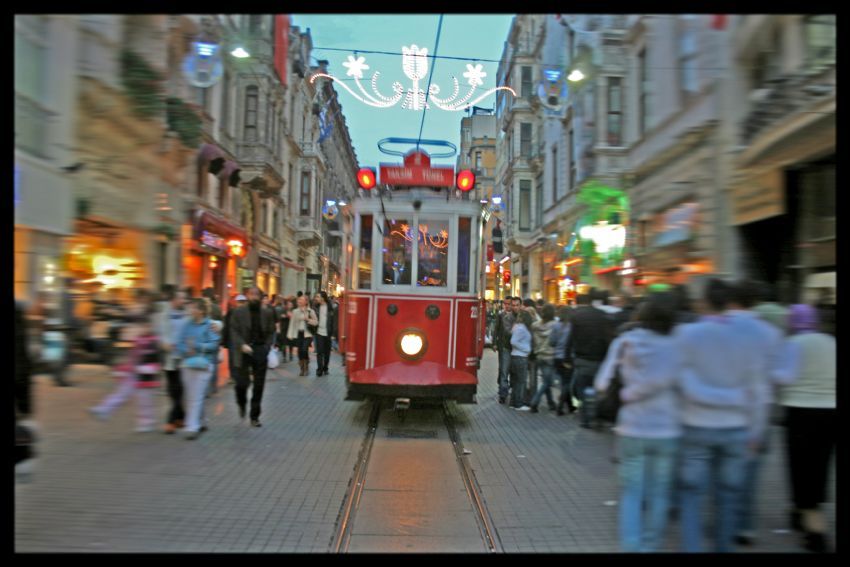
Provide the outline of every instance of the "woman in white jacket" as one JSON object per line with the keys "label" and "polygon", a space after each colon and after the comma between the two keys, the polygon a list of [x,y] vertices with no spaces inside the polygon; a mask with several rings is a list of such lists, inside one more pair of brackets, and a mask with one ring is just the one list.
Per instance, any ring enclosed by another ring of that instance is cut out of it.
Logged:
{"label": "woman in white jacket", "polygon": [[300,370],[300,376],[304,376],[308,375],[309,360],[309,350],[313,335],[310,331],[309,327],[318,325],[318,319],[315,312],[308,304],[308,298],[305,294],[297,298],[297,308],[291,312],[289,325],[287,331],[287,338],[298,346]]}
{"label": "woman in white jacket", "polygon": [[[679,439],[682,431],[676,387],[684,363],[672,334],[676,319],[676,299],[669,293],[651,294],[637,316],[641,326],[618,337],[612,344],[595,380],[596,389],[603,392],[608,389],[619,365],[622,384],[620,395],[623,404],[619,411],[615,430],[619,437],[619,472],[622,492],[620,502],[620,536],[622,552],[653,552],[657,550],[665,531]],[[642,512],[646,501],[646,515]]]}

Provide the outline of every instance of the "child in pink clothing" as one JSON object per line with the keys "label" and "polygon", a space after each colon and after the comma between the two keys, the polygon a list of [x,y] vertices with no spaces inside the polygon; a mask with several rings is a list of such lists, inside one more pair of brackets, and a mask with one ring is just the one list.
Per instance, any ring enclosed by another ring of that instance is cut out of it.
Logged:
{"label": "child in pink clothing", "polygon": [[160,357],[158,337],[154,333],[151,318],[145,317],[136,322],[140,327],[126,360],[114,368],[113,374],[120,381],[118,387],[97,406],[89,410],[92,415],[101,420],[107,420],[112,413],[135,393],[137,404],[137,432],[150,432],[155,430],[156,419],[155,415],[153,390],[159,386]]}

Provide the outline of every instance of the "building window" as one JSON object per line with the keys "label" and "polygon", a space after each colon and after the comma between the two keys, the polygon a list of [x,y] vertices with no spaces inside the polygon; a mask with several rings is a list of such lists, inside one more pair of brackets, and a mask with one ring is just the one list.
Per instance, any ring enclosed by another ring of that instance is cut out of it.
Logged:
{"label": "building window", "polygon": [[482,152],[478,151],[477,151],[475,155],[475,169],[479,172],[481,171],[482,165]]}
{"label": "building window", "polygon": [[257,142],[257,118],[258,96],[258,87],[249,85],[246,89],[245,122],[245,140],[249,142]]}
{"label": "building window", "polygon": [[258,15],[250,15],[249,18],[249,31],[256,32],[260,31],[262,22],[262,16]]}
{"label": "building window", "polygon": [[293,166],[290,163],[288,166],[287,191],[289,195],[289,206],[294,209],[293,202],[295,193],[294,188]]}
{"label": "building window", "polygon": [[521,67],[521,97],[524,99],[528,99],[532,96],[533,92],[532,83],[532,67],[526,66]]}
{"label": "building window", "polygon": [[570,173],[568,190],[571,192],[575,190],[577,172],[575,155],[576,157],[574,134],[574,130],[571,128],[568,135],[569,158],[570,166]]}
{"label": "building window", "polygon": [[836,32],[835,21],[835,15],[813,15],[805,17],[806,65],[811,68],[830,65],[835,63]]}
{"label": "building window", "polygon": [[469,217],[459,217],[458,222],[459,231],[458,238],[458,254],[457,277],[457,292],[470,292],[470,267],[471,253],[472,231],[472,219]]}
{"label": "building window", "polygon": [[639,132],[642,136],[647,130],[648,109],[649,95],[648,97],[649,82],[646,47],[645,47],[638,53],[639,81],[640,88],[639,93],[639,118],[638,122],[639,128]]}
{"label": "building window", "polygon": [[49,113],[41,106],[48,91],[45,87],[48,66],[47,29],[47,18],[43,16],[28,16],[16,15],[15,20],[15,145],[41,157],[46,157],[47,151],[48,127]]}
{"label": "building window", "polygon": [[697,60],[698,52],[697,45],[696,22],[695,16],[689,15],[679,17],[679,35],[678,39],[679,65],[679,83],[680,90],[685,98],[689,97],[698,92]]}
{"label": "building window", "polygon": [[260,211],[261,221],[260,228],[261,234],[266,235],[268,234],[268,215],[267,204],[264,200],[261,204]]}
{"label": "building window", "polygon": [[273,215],[272,231],[272,235],[273,239],[277,239],[279,235],[279,210],[277,206],[274,206]]}
{"label": "building window", "polygon": [[300,212],[301,216],[310,216],[310,172],[302,172],[301,180],[300,203]]}
{"label": "building window", "polygon": [[553,205],[557,202],[558,198],[558,167],[559,169],[558,159],[557,146],[553,146],[552,151],[552,187]]}
{"label": "building window", "polygon": [[607,123],[608,146],[622,146],[622,91],[621,78],[617,77],[608,77],[608,89],[607,106],[608,110]]}
{"label": "building window", "polygon": [[359,256],[357,271],[358,277],[358,289],[371,289],[372,257],[373,215],[363,215],[361,218]]}
{"label": "building window", "polygon": [[520,155],[525,158],[531,158],[532,140],[532,123],[521,123],[521,140]]}
{"label": "building window", "polygon": [[543,216],[544,185],[544,178],[542,174],[536,178],[535,205],[536,214],[535,217],[535,228],[542,226]]}
{"label": "building window", "polygon": [[531,230],[531,180],[520,180],[520,202],[519,227],[521,231],[527,231]]}
{"label": "building window", "polygon": [[230,122],[230,78],[229,74],[225,73],[222,83],[222,97],[221,120],[221,127],[223,131],[229,135],[231,131]]}

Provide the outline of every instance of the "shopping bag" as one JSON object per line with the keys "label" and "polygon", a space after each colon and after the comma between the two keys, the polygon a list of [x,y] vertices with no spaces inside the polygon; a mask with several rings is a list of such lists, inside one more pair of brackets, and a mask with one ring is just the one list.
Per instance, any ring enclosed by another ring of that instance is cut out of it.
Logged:
{"label": "shopping bag", "polygon": [[273,347],[269,352],[267,359],[267,367],[270,369],[274,369],[278,367],[280,363],[279,351],[277,347]]}

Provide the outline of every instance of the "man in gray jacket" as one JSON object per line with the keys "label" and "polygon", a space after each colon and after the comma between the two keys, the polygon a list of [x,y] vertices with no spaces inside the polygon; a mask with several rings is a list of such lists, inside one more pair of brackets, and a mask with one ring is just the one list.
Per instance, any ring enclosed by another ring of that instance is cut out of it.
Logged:
{"label": "man in gray jacket", "polygon": [[240,418],[244,419],[246,411],[248,386],[252,383],[249,374],[253,374],[253,388],[250,417],[252,427],[262,427],[259,419],[261,412],[261,404],[267,368],[267,358],[273,343],[275,332],[275,317],[272,309],[262,307],[261,303],[262,291],[255,286],[247,291],[248,304],[235,308],[230,323],[230,331],[231,349],[229,354],[234,357],[234,366],[238,369],[235,388],[237,404],[239,408]]}

